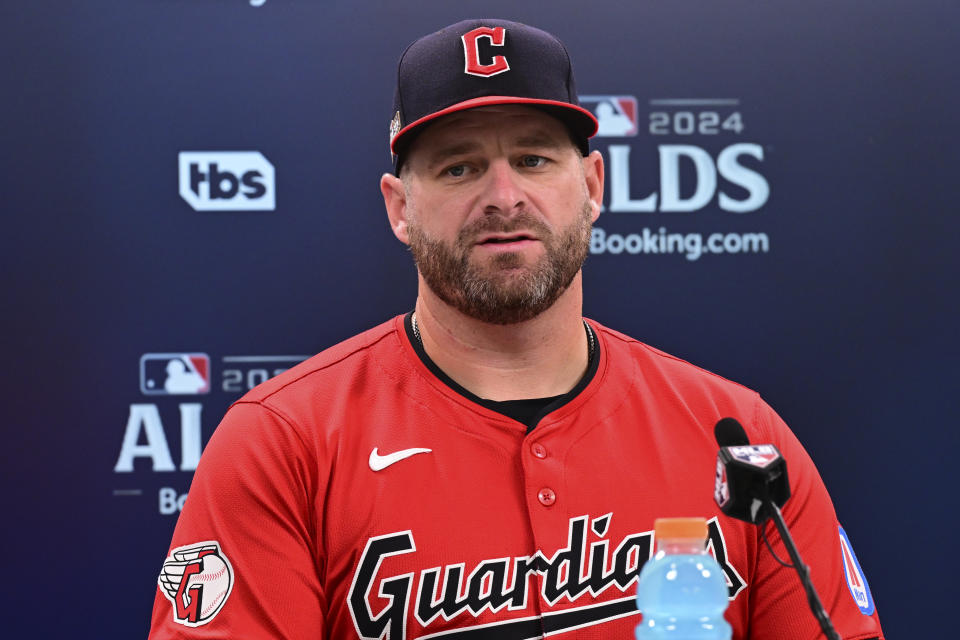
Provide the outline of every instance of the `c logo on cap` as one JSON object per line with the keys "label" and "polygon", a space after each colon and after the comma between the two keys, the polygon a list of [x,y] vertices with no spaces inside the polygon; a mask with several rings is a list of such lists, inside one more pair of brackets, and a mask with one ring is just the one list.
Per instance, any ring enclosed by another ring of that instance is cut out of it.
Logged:
{"label": "c logo on cap", "polygon": [[480,38],[488,38],[492,46],[503,46],[505,37],[505,27],[480,27],[467,32],[462,36],[465,58],[465,73],[478,76],[489,77],[509,70],[510,66],[505,57],[501,55],[494,56],[491,64],[481,64],[479,60],[479,53],[478,42]]}

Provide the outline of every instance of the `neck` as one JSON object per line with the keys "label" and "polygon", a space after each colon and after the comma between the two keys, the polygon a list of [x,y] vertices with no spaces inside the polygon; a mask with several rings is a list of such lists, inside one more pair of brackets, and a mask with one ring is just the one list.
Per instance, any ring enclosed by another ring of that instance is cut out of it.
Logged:
{"label": "neck", "polygon": [[511,325],[492,325],[465,315],[437,298],[421,279],[415,317],[425,352],[439,368],[459,384],[479,397],[497,401],[546,397],[564,394],[572,389],[585,374],[588,364],[588,340],[583,327],[581,277],[579,272],[567,289],[549,309],[532,319]]}

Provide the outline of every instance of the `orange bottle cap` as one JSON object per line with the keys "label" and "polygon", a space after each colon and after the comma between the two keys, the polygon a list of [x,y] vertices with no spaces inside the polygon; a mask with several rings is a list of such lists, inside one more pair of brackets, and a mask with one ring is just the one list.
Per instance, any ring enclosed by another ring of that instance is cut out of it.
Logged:
{"label": "orange bottle cap", "polygon": [[654,530],[657,539],[692,539],[705,540],[708,535],[707,521],[703,518],[660,518],[655,521]]}

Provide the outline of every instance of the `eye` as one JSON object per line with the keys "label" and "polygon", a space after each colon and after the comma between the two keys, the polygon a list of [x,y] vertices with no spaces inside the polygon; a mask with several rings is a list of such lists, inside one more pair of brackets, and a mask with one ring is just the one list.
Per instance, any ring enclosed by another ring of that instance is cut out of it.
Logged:
{"label": "eye", "polygon": [[536,155],[524,155],[521,160],[521,165],[526,168],[539,168],[544,166],[548,162],[547,158]]}
{"label": "eye", "polygon": [[467,171],[467,168],[465,164],[459,164],[446,168],[444,171],[445,174],[454,177],[461,177],[465,175]]}

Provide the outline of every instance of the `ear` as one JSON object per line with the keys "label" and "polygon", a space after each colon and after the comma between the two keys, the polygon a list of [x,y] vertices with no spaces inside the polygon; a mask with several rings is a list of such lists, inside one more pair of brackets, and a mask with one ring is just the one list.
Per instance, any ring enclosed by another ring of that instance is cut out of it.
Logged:
{"label": "ear", "polygon": [[407,231],[406,204],[406,192],[404,184],[400,178],[386,172],[381,178],[380,187],[391,228],[396,237],[405,244],[409,244],[409,239]]}
{"label": "ear", "polygon": [[592,220],[595,222],[599,216],[602,206],[604,187],[604,178],[605,178],[603,158],[599,151],[595,150],[587,156],[583,158],[584,175],[587,188],[587,192],[592,208]]}

